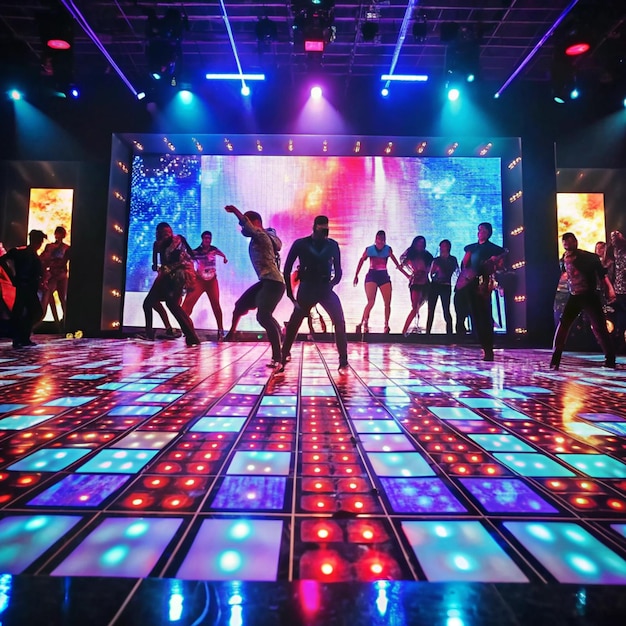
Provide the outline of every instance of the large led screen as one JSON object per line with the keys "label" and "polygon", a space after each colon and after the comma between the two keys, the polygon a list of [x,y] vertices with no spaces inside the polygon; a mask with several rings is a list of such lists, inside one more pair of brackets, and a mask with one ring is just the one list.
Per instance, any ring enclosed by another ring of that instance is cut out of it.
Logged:
{"label": "large led screen", "polygon": [[[478,222],[489,221],[494,226],[493,242],[502,245],[502,191],[500,158],[446,157],[202,155],[187,156],[135,155],[132,168],[123,326],[143,327],[142,302],[155,276],[151,269],[151,254],[156,224],[166,220],[176,232],[185,236],[193,249],[199,245],[202,231],[211,230],[214,244],[227,256],[228,264],[218,257],[217,272],[225,329],[229,328],[234,301],[256,278],[248,256],[248,240],[241,235],[236,218],[223,210],[226,204],[261,213],[265,227],[274,227],[283,243],[282,259],[296,238],[310,235],[314,216],[325,213],[330,219],[330,236],[339,242],[342,256],[343,279],[336,289],[344,307],[348,331],[353,333],[367,302],[363,285],[368,264],[361,269],[358,286],[353,286],[354,271],[366,246],[373,244],[377,230],[386,230],[387,241],[398,259],[417,234],[426,237],[428,250],[437,257],[439,242],[445,238],[452,242],[452,253],[461,261],[464,246],[475,241]],[[410,308],[408,281],[389,260],[388,268],[393,284],[390,332],[400,333]],[[201,297],[191,315],[197,329],[217,328],[207,297]],[[379,294],[369,322],[371,332],[383,332],[383,303]],[[287,320],[293,307],[285,296],[275,315],[281,323]],[[259,330],[253,313],[242,320],[239,330]],[[432,332],[445,332],[445,325],[438,307]],[[421,310],[420,327],[426,325],[426,306]]]}

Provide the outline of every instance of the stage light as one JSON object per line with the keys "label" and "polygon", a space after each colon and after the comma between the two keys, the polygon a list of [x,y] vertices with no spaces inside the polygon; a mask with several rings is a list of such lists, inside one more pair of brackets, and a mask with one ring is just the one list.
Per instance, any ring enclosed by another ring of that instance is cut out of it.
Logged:
{"label": "stage light", "polygon": [[570,99],[572,99],[573,100],[578,98],[580,94],[579,90],[577,88],[573,88],[570,93]]}
{"label": "stage light", "polygon": [[143,100],[146,96],[146,93],[142,91],[142,92],[137,93],[136,97],[138,101],[139,100]]}
{"label": "stage light", "polygon": [[176,9],[169,8],[162,18],[158,18],[154,9],[144,10],[147,16],[146,29],[146,37],[147,41],[146,54],[150,73],[155,80],[159,80],[165,76],[174,76],[182,54],[182,46],[183,32],[188,26],[187,16]]}
{"label": "stage light", "polygon": [[249,87],[248,86],[244,84],[241,89],[241,94],[246,97],[250,95],[251,92]]}
{"label": "stage light", "polygon": [[291,4],[294,17],[293,24],[294,43],[304,46],[306,52],[322,54],[326,45],[334,41],[336,34],[336,29],[334,25],[334,0],[292,0]]}
{"label": "stage light", "polygon": [[18,90],[17,89],[13,89],[8,92],[9,98],[15,101],[21,100],[23,97],[22,93]]}
{"label": "stage light", "polygon": [[317,100],[321,99],[323,94],[322,89],[322,88],[318,86],[314,86],[311,90],[310,94],[312,99]]}
{"label": "stage light", "polygon": [[277,25],[267,17],[260,17],[255,26],[255,33],[260,47],[267,46],[277,39]]}
{"label": "stage light", "polygon": [[71,98],[76,99],[80,96],[80,92],[78,88],[74,86],[71,86],[68,91],[68,94]]}
{"label": "stage light", "polygon": [[192,102],[193,98],[193,93],[188,90],[182,90],[179,92],[179,96],[183,104],[189,104]]}
{"label": "stage light", "polygon": [[385,87],[381,91],[381,95],[384,97],[388,97],[389,95],[389,89]]}
{"label": "stage light", "polygon": [[381,81],[404,82],[427,82],[429,77],[424,74],[382,74],[381,77]]}
{"label": "stage light", "polygon": [[414,23],[412,28],[412,32],[414,39],[417,43],[424,43],[426,39],[428,31],[427,18],[425,13],[421,13],[416,19]]}
{"label": "stage light", "polygon": [[67,51],[72,48],[74,37],[73,21],[71,16],[65,12],[57,11],[40,13],[38,20],[41,40],[48,49],[55,51]]}
{"label": "stage light", "polygon": [[448,89],[447,96],[449,101],[454,102],[458,100],[460,96],[460,91],[457,87],[452,87]]}

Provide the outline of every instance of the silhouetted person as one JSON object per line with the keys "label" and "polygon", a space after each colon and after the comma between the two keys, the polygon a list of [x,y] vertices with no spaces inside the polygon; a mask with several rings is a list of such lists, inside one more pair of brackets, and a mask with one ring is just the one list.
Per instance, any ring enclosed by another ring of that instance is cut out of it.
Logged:
{"label": "silhouetted person", "polygon": [[[63,240],[67,235],[66,229],[62,226],[58,226],[54,231],[55,241],[46,245],[41,257],[45,272],[44,285],[41,304],[44,318],[50,303],[53,318],[57,325],[62,329],[61,323],[66,321],[66,303],[68,280],[68,267],[71,249]],[[60,321],[54,297],[55,291],[59,300],[63,316]]]}
{"label": "silhouetted person", "polygon": [[44,275],[44,268],[38,253],[47,237],[41,230],[32,230],[29,234],[29,245],[10,249],[7,253],[0,258],[0,265],[7,273],[15,287],[15,300],[11,314],[11,322],[13,334],[13,348],[22,348],[36,345],[31,339],[32,330],[35,324],[41,320],[43,313],[38,294]]}

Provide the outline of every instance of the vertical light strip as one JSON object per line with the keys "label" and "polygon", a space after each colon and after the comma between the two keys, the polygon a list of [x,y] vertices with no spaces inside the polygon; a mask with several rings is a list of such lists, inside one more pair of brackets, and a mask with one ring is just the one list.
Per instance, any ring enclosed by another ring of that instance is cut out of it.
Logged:
{"label": "vertical light strip", "polygon": [[495,93],[494,98],[498,98],[509,85],[520,73],[552,34],[578,2],[578,0],[572,0],[568,6],[563,11],[554,23],[520,64],[497,92]]}
{"label": "vertical light strip", "polygon": [[84,31],[98,48],[106,59],[133,94],[137,98],[138,92],[131,83],[120,68],[113,59],[104,46],[83,15],[72,0],[61,0],[61,2],[79,24]]}
{"label": "vertical light strip", "polygon": [[243,73],[240,61],[238,55],[232,31],[226,9],[225,5],[224,0],[220,0],[220,3],[222,10],[224,20],[231,46],[237,66],[241,78],[242,86],[243,91],[246,87],[245,79],[243,77]]}
{"label": "vertical light strip", "polygon": [[[390,69],[388,73],[389,75],[393,75],[399,56],[402,46],[404,42],[410,21],[415,7],[418,3],[418,0],[408,0],[408,2],[404,17],[402,22],[393,54]],[[390,81],[388,80],[385,84],[385,89],[389,89]]]}

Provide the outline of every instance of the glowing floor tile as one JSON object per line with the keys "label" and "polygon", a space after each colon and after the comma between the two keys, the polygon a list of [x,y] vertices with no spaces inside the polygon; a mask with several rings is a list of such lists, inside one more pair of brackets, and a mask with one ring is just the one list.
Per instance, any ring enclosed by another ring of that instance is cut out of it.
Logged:
{"label": "glowing floor tile", "polygon": [[522,394],[554,394],[554,391],[542,387],[534,386],[515,386],[510,388]]}
{"label": "glowing floor tile", "polygon": [[460,478],[459,482],[476,498],[488,513],[520,513],[553,514],[560,512],[540,497],[520,479],[500,478],[496,479],[474,478]]}
{"label": "glowing floor tile", "polygon": [[28,506],[83,507],[93,507],[97,506],[113,493],[125,484],[131,478],[126,475],[87,475],[71,474],[53,485],[28,502]]}
{"label": "glowing floor tile", "polygon": [[626,584],[626,562],[578,524],[561,522],[504,522],[504,526],[560,583],[575,584]]}
{"label": "glowing floor tile", "polygon": [[[469,407],[474,408],[480,409],[505,408],[506,406],[502,401],[496,398],[470,398],[460,397],[459,401]],[[486,390],[487,392],[490,390]]]}
{"label": "glowing floor tile", "polygon": [[618,422],[596,422],[596,425],[604,430],[617,435],[622,436],[626,436],[626,423]]}
{"label": "glowing floor tile", "polygon": [[476,442],[481,447],[488,451],[517,452],[534,452],[535,449],[514,435],[492,434],[469,434],[469,438]]}
{"label": "glowing floor tile", "polygon": [[557,477],[574,476],[575,474],[557,462],[542,454],[538,453],[494,453],[494,457],[506,465],[510,468],[523,476],[544,477]]}
{"label": "glowing floor tile", "polygon": [[403,521],[402,528],[428,580],[432,582],[448,582],[452,581],[475,582],[528,582],[528,579],[478,521]]}
{"label": "glowing floor tile", "polygon": [[134,400],[137,402],[150,402],[168,404],[175,401],[180,398],[184,394],[180,393],[147,393]]}
{"label": "glowing floor tile", "polygon": [[439,388],[431,385],[414,385],[408,386],[408,385],[404,387],[407,392],[418,395],[423,394],[435,394],[440,392]]}
{"label": "glowing floor tile", "polygon": [[98,396],[65,396],[48,402],[43,405],[46,406],[52,406],[73,407],[80,406],[93,400]]}
{"label": "glowing floor tile", "polygon": [[14,471],[21,471],[56,472],[64,469],[91,452],[87,450],[72,448],[56,448],[54,449],[41,449],[11,465],[7,469]]}
{"label": "glowing floor tile", "polygon": [[489,414],[493,417],[497,419],[510,420],[529,420],[528,416],[523,413],[507,407],[495,410]]}
{"label": "glowing floor tile", "polygon": [[202,417],[191,427],[190,431],[195,432],[240,432],[246,422],[247,418],[245,417]]}
{"label": "glowing floor tile", "polygon": [[371,452],[388,452],[411,451],[415,450],[415,446],[409,438],[403,434],[363,434],[358,438],[365,450]]}
{"label": "glowing floor tile", "polygon": [[301,390],[301,396],[324,397],[332,397],[335,395],[335,391],[333,387],[329,385],[302,385]]}
{"label": "glowing floor tile", "polygon": [[286,483],[286,478],[279,476],[226,476],[218,490],[215,498],[210,505],[210,510],[282,510],[284,506]]}
{"label": "glowing floor tile", "polygon": [[279,520],[207,519],[203,522],[181,566],[176,573],[176,578],[195,580],[221,580],[276,581],[279,555],[283,530],[283,522]]}
{"label": "glowing floor tile", "polygon": [[54,515],[20,515],[5,517],[0,521],[0,571],[4,573],[19,574],[54,544],[58,540],[71,530],[82,518],[78,516]]}
{"label": "glowing floor tile", "polygon": [[296,406],[260,406],[256,414],[257,417],[296,417]]}
{"label": "glowing floor tile", "polygon": [[139,449],[146,449],[159,450],[163,448],[175,438],[179,434],[176,432],[142,431],[133,431],[121,439],[111,445],[112,448]]}
{"label": "glowing floor tile", "polygon": [[262,398],[260,405],[263,406],[297,406],[297,395],[290,395],[278,396],[280,395],[270,396],[267,395]]}
{"label": "glowing floor tile", "polygon": [[152,416],[162,410],[162,407],[158,406],[148,406],[144,405],[140,406],[130,405],[122,405],[114,408],[107,414],[113,416]]}
{"label": "glowing floor tile", "polygon": [[389,478],[381,477],[380,479],[383,490],[390,502],[393,509],[396,513],[424,514],[461,513],[466,513],[467,509],[456,499],[442,481],[437,478]]}
{"label": "glowing floor tile", "polygon": [[398,433],[402,432],[398,424],[393,420],[355,420],[353,423],[354,428],[359,433]]}
{"label": "glowing floor tile", "polygon": [[130,383],[125,385],[118,390],[124,392],[144,393],[152,391],[153,389],[157,387],[159,383],[154,383],[150,384],[146,383]]}
{"label": "glowing floor tile", "polygon": [[571,466],[575,468],[584,474],[596,478],[626,478],[626,465],[623,463],[604,454],[557,454],[556,456]]}
{"label": "glowing floor tile", "polygon": [[626,420],[621,416],[610,413],[579,413],[578,417],[585,420],[593,422],[625,422]]}
{"label": "glowing floor tile", "polygon": [[219,404],[212,407],[207,411],[207,416],[217,416],[236,417],[234,416],[243,417],[247,417],[250,413],[252,408],[250,405],[244,404],[238,406],[228,405],[221,405]]}
{"label": "glowing floor tile", "polygon": [[80,543],[50,574],[60,576],[97,576],[120,577],[144,577],[148,576],[166,549],[182,522],[180,518],[107,518]]}
{"label": "glowing floor tile", "polygon": [[441,407],[433,406],[427,408],[436,416],[443,420],[469,420],[482,419],[475,412],[468,408],[458,407]]}
{"label": "glowing floor tile", "polygon": [[70,377],[69,376],[69,380],[97,380],[106,376],[106,374],[77,374]]}
{"label": "glowing floor tile", "polygon": [[264,386],[256,384],[256,385],[237,384],[231,388],[230,393],[237,394],[243,394],[241,395],[252,394],[257,395],[263,392]]}
{"label": "glowing floor tile", "polygon": [[415,476],[430,476],[436,474],[421,455],[417,452],[397,453],[385,453],[371,452],[366,454],[371,463],[375,473],[379,476],[414,477]]}
{"label": "glowing floor tile", "polygon": [[471,388],[465,385],[457,385],[452,384],[448,385],[437,385],[437,389],[445,393],[452,393],[465,392],[470,390]]}
{"label": "glowing floor tile", "polygon": [[585,438],[592,436],[611,436],[610,429],[604,430],[598,427],[601,424],[597,423],[593,425],[583,422],[569,421],[566,428],[568,433]]}
{"label": "glowing floor tile", "polygon": [[611,528],[625,538],[626,538],[626,524],[611,524]]}
{"label": "glowing floor tile", "polygon": [[484,389],[483,392],[495,398],[508,399],[528,399],[525,395],[519,392],[512,389],[503,388],[501,389]]}
{"label": "glowing floor tile", "polygon": [[230,475],[288,475],[292,455],[288,452],[241,451],[237,451],[234,455],[232,460],[226,473]]}
{"label": "glowing floor tile", "polygon": [[0,414],[5,413],[7,413],[15,410],[19,410],[24,408],[29,405],[23,404],[0,404]]}
{"label": "glowing floor tile", "polygon": [[47,415],[16,415],[10,416],[0,419],[0,430],[24,430],[41,423],[56,416],[49,414]]}
{"label": "glowing floor tile", "polygon": [[127,450],[105,449],[96,454],[94,457],[76,470],[79,473],[116,473],[131,474],[136,473],[144,467],[158,452],[157,450]]}
{"label": "glowing floor tile", "polygon": [[125,385],[125,383],[115,382],[108,382],[110,383],[105,383],[96,387],[96,389],[100,390],[109,391],[114,391],[118,390]]}

